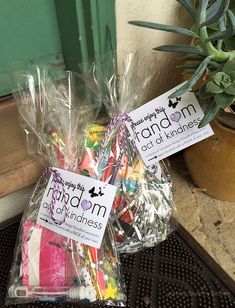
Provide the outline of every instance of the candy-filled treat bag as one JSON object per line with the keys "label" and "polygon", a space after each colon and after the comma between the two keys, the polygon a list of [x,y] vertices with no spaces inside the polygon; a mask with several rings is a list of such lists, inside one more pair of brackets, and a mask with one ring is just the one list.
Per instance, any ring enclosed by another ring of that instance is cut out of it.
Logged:
{"label": "candy-filled treat bag", "polygon": [[121,306],[125,305],[125,296],[120,271],[119,259],[114,243],[112,219],[112,206],[116,192],[116,187],[100,181],[100,177],[95,170],[92,178],[87,177],[93,166],[88,163],[87,172],[81,173],[80,165],[85,158],[88,149],[92,152],[96,151],[97,145],[94,140],[87,140],[87,131],[92,129],[100,108],[100,94],[90,87],[73,72],[64,72],[56,82],[46,68],[35,67],[18,75],[16,79],[18,88],[14,95],[16,100],[22,126],[25,132],[29,152],[42,159],[47,165],[37,184],[30,200],[25,209],[21,222],[16,246],[14,259],[10,274],[7,303],[22,303],[36,301],[48,301],[61,302],[74,301],[91,302],[100,301],[109,304]]}
{"label": "candy-filled treat bag", "polygon": [[[100,81],[95,80],[103,94],[103,101],[110,119],[108,124],[95,129],[91,127],[87,132],[86,141],[88,146],[81,165],[81,172],[87,173],[91,176],[99,175],[99,179],[107,183],[114,184],[117,188],[116,195],[113,206],[113,212],[112,219],[115,232],[115,239],[120,252],[135,252],[147,247],[151,247],[166,239],[168,235],[174,228],[172,223],[172,219],[174,211],[174,206],[172,198],[172,183],[169,171],[169,166],[167,161],[161,161],[149,167],[145,165],[135,146],[136,135],[134,130],[131,134],[127,128],[126,123],[134,124],[129,113],[144,103],[146,98],[152,76],[151,71],[145,66],[144,58],[136,53],[128,54],[124,61],[124,64],[119,74],[114,73],[111,78]],[[93,166],[93,168],[88,169],[86,165]]]}

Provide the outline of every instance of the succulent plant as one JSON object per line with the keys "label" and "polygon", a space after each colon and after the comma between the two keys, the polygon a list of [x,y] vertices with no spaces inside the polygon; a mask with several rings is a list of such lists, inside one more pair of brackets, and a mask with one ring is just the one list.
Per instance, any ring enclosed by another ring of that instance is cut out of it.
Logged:
{"label": "succulent plant", "polygon": [[202,127],[212,120],[221,108],[226,108],[230,106],[234,102],[235,98],[235,59],[227,62],[224,66],[222,70],[219,70],[212,74],[208,82],[201,86],[199,93],[199,97],[202,99],[208,99],[213,98],[213,102],[209,112],[206,115],[202,121],[201,124]]}
{"label": "succulent plant", "polygon": [[165,45],[153,48],[154,51],[175,52],[181,52],[186,53],[186,56],[180,58],[187,63],[176,67],[185,70],[186,74],[191,75],[191,78],[172,94],[168,98],[174,98],[181,95],[190,90],[206,75],[206,82],[200,88],[195,91],[200,94],[201,99],[208,99],[209,107],[199,126],[202,127],[209,123],[216,115],[221,108],[235,107],[234,101],[235,95],[235,28],[235,0],[200,0],[196,1],[190,0],[175,0],[179,2],[190,15],[193,21],[193,25],[192,29],[187,29],[170,25],[140,21],[130,21],[129,23],[135,25],[152,29],[166,31],[192,37],[192,42],[188,45],[179,44],[175,45]]}

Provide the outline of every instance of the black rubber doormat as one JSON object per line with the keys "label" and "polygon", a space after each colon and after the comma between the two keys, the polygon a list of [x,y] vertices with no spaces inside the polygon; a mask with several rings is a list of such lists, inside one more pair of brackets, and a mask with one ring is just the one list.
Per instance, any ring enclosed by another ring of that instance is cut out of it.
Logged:
{"label": "black rubber doormat", "polygon": [[[123,254],[121,258],[127,290],[128,300],[127,307],[136,308],[144,307],[149,308],[215,308],[213,307],[230,308],[235,307],[235,297],[233,291],[234,285],[232,280],[217,266],[213,262],[205,252],[199,253],[200,247],[195,250],[197,243],[183,230],[179,228],[179,231],[173,234],[164,242],[155,248],[147,249],[140,253],[134,254]],[[6,307],[4,301],[9,271],[11,264],[19,222],[10,225],[0,230],[0,307]],[[32,303],[34,304],[16,305],[11,305],[7,307],[29,308],[58,307],[105,307],[100,305],[65,304],[45,303]],[[208,259],[213,268],[212,270],[207,267]],[[193,245],[194,251],[189,247]]]}

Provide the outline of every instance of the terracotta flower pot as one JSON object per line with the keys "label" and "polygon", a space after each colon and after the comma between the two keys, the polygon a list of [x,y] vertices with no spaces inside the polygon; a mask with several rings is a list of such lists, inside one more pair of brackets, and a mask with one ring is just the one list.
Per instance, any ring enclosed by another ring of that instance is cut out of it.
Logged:
{"label": "terracotta flower pot", "polygon": [[[184,152],[184,158],[188,169],[193,181],[198,187],[206,189],[206,194],[215,198],[228,201],[235,201],[235,128],[230,126],[235,126],[235,115],[229,115],[232,125],[226,126],[217,120],[210,123],[215,134],[211,137],[188,148]],[[223,122],[227,122],[223,120]]]}

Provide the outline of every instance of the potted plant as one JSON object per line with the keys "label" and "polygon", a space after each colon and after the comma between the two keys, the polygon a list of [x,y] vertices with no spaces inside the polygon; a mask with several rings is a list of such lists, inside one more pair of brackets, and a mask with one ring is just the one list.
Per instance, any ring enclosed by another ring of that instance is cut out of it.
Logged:
{"label": "potted plant", "polygon": [[174,92],[169,98],[173,98],[193,89],[199,100],[206,109],[205,115],[200,124],[199,128],[204,126],[211,122],[215,135],[192,146],[184,151],[184,155],[185,161],[192,178],[197,186],[201,188],[205,188],[207,194],[213,197],[224,200],[235,201],[235,14],[235,0],[200,0],[196,1],[190,0],[177,0],[191,16],[193,25],[191,30],[170,25],[140,21],[130,21],[130,24],[153,29],[171,32],[192,37],[192,39],[189,45],[166,45],[153,48],[154,51],[173,52],[181,52],[187,54],[180,58],[185,63],[179,66],[189,77],[185,84]]}

